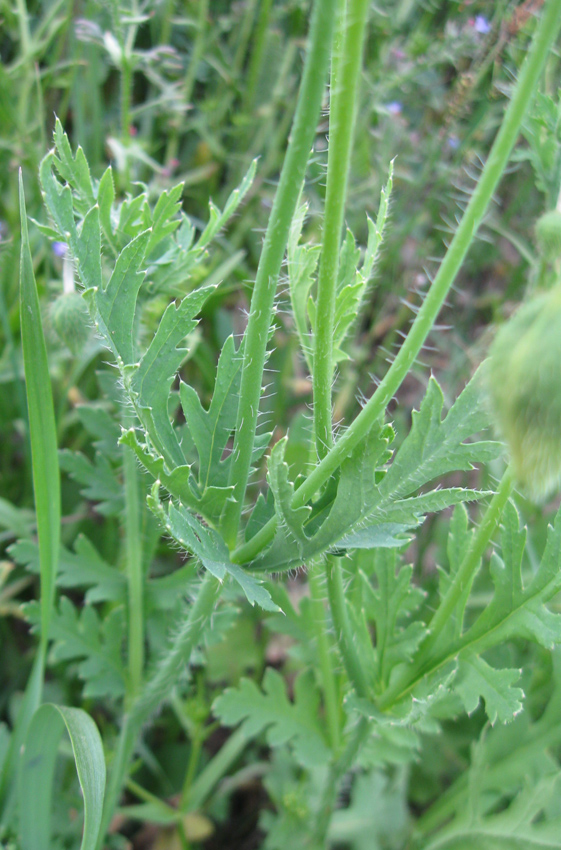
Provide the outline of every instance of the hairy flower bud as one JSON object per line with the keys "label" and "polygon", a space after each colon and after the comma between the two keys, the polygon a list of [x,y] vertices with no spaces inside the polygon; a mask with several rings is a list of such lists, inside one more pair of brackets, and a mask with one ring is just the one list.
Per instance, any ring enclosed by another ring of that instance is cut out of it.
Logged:
{"label": "hairy flower bud", "polygon": [[561,484],[561,284],[523,304],[515,314],[498,332],[491,348],[488,381],[492,405],[499,431],[508,444],[514,472],[520,484],[530,497],[537,501],[545,499]]}
{"label": "hairy flower bud", "polygon": [[89,337],[89,315],[85,304],[80,294],[76,292],[70,292],[61,295],[54,301],[51,307],[51,319],[56,332],[61,341],[76,355]]}
{"label": "hairy flower bud", "polygon": [[537,221],[535,227],[536,239],[539,251],[546,261],[553,262],[561,257],[561,212],[555,209],[543,214]]}

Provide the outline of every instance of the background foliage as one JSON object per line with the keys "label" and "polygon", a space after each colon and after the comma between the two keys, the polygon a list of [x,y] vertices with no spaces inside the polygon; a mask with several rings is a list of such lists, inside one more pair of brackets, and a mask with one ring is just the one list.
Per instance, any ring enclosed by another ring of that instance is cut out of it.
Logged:
{"label": "background foliage", "polygon": [[[216,576],[232,575],[187,669],[178,657],[176,678],[148,696],[137,721],[144,729],[108,843],[110,847],[284,848],[288,842],[316,848],[334,743],[321,690],[321,640],[313,559],[334,545],[354,553],[342,561],[351,622],[368,694],[348,689],[329,623],[327,635],[334,660],[339,735],[366,724],[371,730],[339,788],[324,843],[339,849],[560,846],[559,765],[559,536],[558,499],[538,509],[517,493],[505,508],[501,530],[469,594],[458,600],[425,669],[394,677],[425,639],[427,617],[445,595],[473,541],[482,507],[460,503],[494,490],[503,468],[499,447],[486,437],[465,443],[488,425],[477,380],[461,391],[488,349],[492,323],[504,321],[529,289],[546,286],[559,270],[539,257],[533,238],[534,220],[557,202],[561,176],[557,55],[553,55],[510,165],[436,328],[389,408],[393,425],[343,465],[328,533],[291,505],[293,483],[310,468],[310,337],[315,319],[307,300],[318,259],[327,161],[327,116],[318,124],[300,212],[293,223],[276,309],[259,437],[254,448],[248,541],[272,515],[263,454],[273,434],[268,481],[284,523],[257,569],[295,568],[278,581],[240,571],[213,530],[228,494],[227,446],[236,421],[240,344],[265,228],[284,156],[299,84],[310,12],[309,3],[206,0],[133,4],[47,1],[1,3],[0,144],[0,626],[2,639],[0,761],[10,759],[8,741],[34,662],[46,608],[38,545],[19,308],[21,243],[17,169],[22,168],[29,223],[30,274],[35,276],[52,384],[62,490],[61,542],[43,700],[88,711],[100,730],[109,767],[115,760],[121,719],[169,649],[169,625],[179,635],[201,585],[198,563],[176,547],[179,540]],[[339,314],[333,418],[343,429],[356,415],[399,346],[474,187],[519,72],[541,3],[398,1],[370,10],[341,263]],[[63,745],[52,803],[53,847],[77,848],[82,836],[81,782]],[[64,282],[78,277],[100,287],[88,300],[99,326],[93,329],[80,302],[66,309]],[[391,192],[382,244],[369,282],[374,227]],[[29,847],[7,817],[0,838],[6,847]],[[122,399],[122,382],[138,394],[142,429]],[[183,504],[163,502],[136,458]],[[167,477],[165,467],[186,465],[186,456],[198,475]],[[120,338],[110,338],[114,311],[129,321]],[[174,431],[168,422],[168,388],[180,413]],[[99,257],[118,268],[110,284],[103,280]],[[79,228],[96,200],[100,221]],[[156,339],[159,357],[138,359]],[[138,273],[137,292],[118,288]],[[364,470],[379,469],[376,493]],[[364,540],[377,534],[375,555]],[[185,505],[211,523],[204,528]],[[386,473],[388,444],[396,453]],[[56,154],[44,161],[54,136]]]}

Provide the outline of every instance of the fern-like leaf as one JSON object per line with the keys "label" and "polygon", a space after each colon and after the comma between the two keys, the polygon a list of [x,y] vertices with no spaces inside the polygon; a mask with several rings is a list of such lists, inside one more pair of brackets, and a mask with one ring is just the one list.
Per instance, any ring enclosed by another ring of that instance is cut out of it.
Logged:
{"label": "fern-like leaf", "polygon": [[200,560],[204,567],[216,577],[219,581],[223,581],[228,573],[237,582],[251,605],[259,604],[265,610],[277,612],[279,609],[262,583],[240,567],[230,561],[228,549],[219,534],[213,529],[205,526],[182,505],[176,506],[171,502],[166,508],[160,502],[158,496],[158,486],[154,485],[148,504],[175,541]]}
{"label": "fern-like leaf", "polygon": [[264,677],[262,690],[252,681],[243,678],[238,687],[226,690],[213,704],[213,713],[228,727],[242,722],[242,729],[249,739],[266,731],[267,743],[274,748],[290,743],[296,759],[302,766],[310,768],[326,764],[331,754],[318,722],[319,696],[311,671],[300,673],[294,684],[294,703],[290,702],[287,696],[285,683],[282,676],[269,667]]}
{"label": "fern-like leaf", "polygon": [[[121,654],[121,648],[125,635],[125,620],[124,607],[114,608],[102,621],[93,605],[87,605],[79,612],[68,598],[63,596],[53,618],[50,628],[50,636],[53,641],[50,657],[51,663],[73,660],[79,661],[78,668],[78,676],[85,682],[84,697],[89,698],[109,697],[116,698],[123,696],[125,692],[125,672]],[[38,613],[36,603],[30,603],[25,610],[27,619],[37,630],[38,626]]]}

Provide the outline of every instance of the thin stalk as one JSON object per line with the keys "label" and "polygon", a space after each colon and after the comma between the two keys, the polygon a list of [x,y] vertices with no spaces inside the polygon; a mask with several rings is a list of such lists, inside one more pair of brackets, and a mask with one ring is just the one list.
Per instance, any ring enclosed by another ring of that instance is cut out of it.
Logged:
{"label": "thin stalk", "polygon": [[179,807],[181,810],[185,809],[200,760],[203,744],[206,736],[205,730],[199,727],[191,738],[191,748],[187,768],[181,793]]}
{"label": "thin stalk", "polygon": [[247,745],[247,737],[244,731],[240,728],[232,734],[218,752],[204,768],[193,783],[185,803],[185,811],[193,811],[200,808],[226,773],[241,754]]}
{"label": "thin stalk", "polygon": [[239,406],[230,479],[234,489],[223,518],[223,536],[229,547],[235,545],[249,474],[254,444],[268,337],[271,325],[278,278],[287,243],[291,223],[301,189],[321,107],[333,33],[335,0],[315,0],[310,29],[310,39],[291,136],[265,237],[257,272],[245,337]]}
{"label": "thin stalk", "polygon": [[349,680],[359,696],[367,697],[369,693],[368,681],[364,671],[364,666],[357,652],[348,612],[343,584],[341,568],[339,561],[335,556],[327,555],[326,560],[326,572],[330,607],[338,643]]}
{"label": "thin stalk", "polygon": [[128,768],[141,728],[169,694],[189,659],[211,617],[222,588],[221,583],[209,573],[206,573],[195,601],[183,626],[176,636],[172,646],[125,716],[121,731],[106,793],[102,823],[96,850],[101,850],[102,843],[120,796]]}
{"label": "thin stalk", "polygon": [[357,99],[369,2],[365,0],[339,0],[339,37],[335,39],[332,64],[328,162],[324,222],[317,290],[317,316],[313,365],[313,400],[314,422],[318,457],[322,459],[333,445],[332,417],[333,349],[334,325],[341,238],[347,194],[349,170],[357,107]]}
{"label": "thin stalk", "polygon": [[277,523],[276,516],[273,516],[250,540],[236,547],[231,554],[231,559],[233,563],[242,564],[249,562],[259,555],[272,540],[276,531]]}
{"label": "thin stalk", "polygon": [[164,814],[172,817],[177,816],[177,810],[153,794],[148,791],[132,779],[128,778],[126,782],[126,788],[142,801],[152,804]]}
{"label": "thin stalk", "polygon": [[128,660],[130,684],[130,697],[134,698],[141,690],[144,666],[144,601],[143,597],[144,581],[142,557],[141,532],[139,517],[140,508],[138,490],[139,483],[136,457],[130,448],[124,447],[123,465],[124,473],[125,507],[126,569],[128,587]]}
{"label": "thin stalk", "polygon": [[326,613],[324,602],[324,591],[322,585],[322,577],[318,564],[312,564],[308,573],[308,583],[312,605],[312,618],[318,652],[326,718],[330,744],[333,751],[338,752],[340,744],[340,718],[338,692],[332,661],[332,647],[327,628]]}
{"label": "thin stalk", "polygon": [[[480,179],[436,276],[401,348],[386,375],[369,401],[346,431],[296,491],[292,500],[293,509],[306,504],[363,440],[382,417],[389,402],[400,386],[419,353],[437,317],[481,222],[508,161],[526,111],[530,103],[551,47],[558,34],[561,23],[561,0],[549,0],[544,9],[503,121],[492,148]],[[259,541],[263,549],[274,537],[277,520],[274,516],[260,531]],[[238,563],[245,563],[248,552],[254,552],[247,544],[233,551],[232,556]]]}

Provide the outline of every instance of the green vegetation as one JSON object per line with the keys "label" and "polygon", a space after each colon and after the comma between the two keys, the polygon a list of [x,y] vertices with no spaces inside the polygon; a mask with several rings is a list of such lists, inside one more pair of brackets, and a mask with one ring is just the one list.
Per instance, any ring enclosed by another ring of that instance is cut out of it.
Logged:
{"label": "green vegetation", "polygon": [[2,720],[0,724],[0,846],[6,850],[231,848],[367,850],[560,847],[561,570],[559,321],[561,152],[558,41],[561,0],[535,4],[435,4],[396,0],[383,10],[363,0],[127,2],[18,2],[2,6],[0,105],[5,137],[0,148],[0,353]]}

